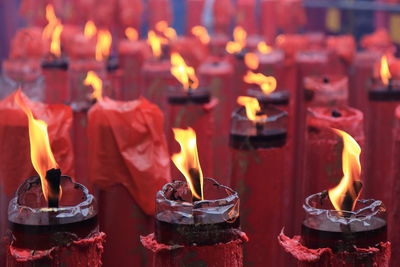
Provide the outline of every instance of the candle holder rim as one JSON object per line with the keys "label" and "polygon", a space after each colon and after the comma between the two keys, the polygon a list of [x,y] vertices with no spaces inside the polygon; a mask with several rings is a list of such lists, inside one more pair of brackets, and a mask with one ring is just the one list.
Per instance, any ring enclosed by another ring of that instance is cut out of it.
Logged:
{"label": "candle holder rim", "polygon": [[[357,221],[362,222],[376,215],[381,212],[385,212],[386,208],[381,200],[369,199],[358,199],[357,202],[369,205],[354,211],[335,210],[329,209],[324,209],[313,207],[310,203],[312,198],[319,197],[323,200],[327,197],[329,199],[327,191],[316,193],[306,197],[303,207],[306,212],[312,215],[321,215],[326,213],[328,219],[338,222],[342,224],[349,224]],[[364,213],[368,210],[368,214]]]}
{"label": "candle holder rim", "polygon": [[11,199],[10,203],[9,207],[10,205],[15,203],[16,207],[17,205],[19,209],[27,210],[32,213],[36,213],[47,212],[51,211],[56,212],[71,211],[71,209],[77,210],[75,209],[83,207],[90,205],[92,203],[94,203],[95,199],[93,195],[89,193],[89,190],[83,185],[79,183],[73,181],[71,177],[65,175],[61,175],[62,178],[65,178],[69,180],[81,189],[83,193],[86,197],[86,199],[76,205],[72,206],[66,206],[55,208],[42,207],[40,208],[34,208],[24,205],[20,204],[18,201],[18,194],[22,189],[23,191],[23,186],[26,182],[33,181],[33,179],[38,179],[40,182],[40,177],[36,175],[34,175],[25,180],[19,187],[15,193],[15,197]]}
{"label": "candle holder rim", "polygon": [[[288,116],[288,112],[284,110],[280,109],[277,108],[272,105],[271,104],[268,108],[268,109],[276,111],[279,111],[279,113],[274,115],[267,116],[267,118],[265,119],[261,119],[254,121],[251,122],[256,123],[265,123],[278,121],[280,119]],[[232,118],[234,118],[239,120],[240,121],[250,121],[247,117],[240,114],[240,111],[244,110],[246,108],[242,106],[238,108],[232,113],[231,119]]]}

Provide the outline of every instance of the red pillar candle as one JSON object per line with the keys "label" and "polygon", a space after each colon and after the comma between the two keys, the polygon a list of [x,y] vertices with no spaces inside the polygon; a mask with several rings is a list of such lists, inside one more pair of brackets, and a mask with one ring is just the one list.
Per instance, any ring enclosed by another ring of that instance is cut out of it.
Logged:
{"label": "red pillar candle", "polygon": [[[186,91],[182,90],[182,86],[174,88],[168,92],[168,116],[169,122],[167,128],[185,128],[189,127],[193,128],[198,135],[197,142],[198,144],[199,154],[202,159],[202,167],[205,174],[209,175],[213,174],[213,161],[214,157],[213,152],[213,142],[215,135],[214,112],[215,100],[212,99],[208,90],[200,88],[198,89]],[[176,143],[171,131],[168,131],[167,138],[171,151],[175,151]],[[172,177],[176,176],[178,172],[177,168],[172,168]]]}
{"label": "red pillar candle", "polygon": [[[90,110],[88,116],[89,154],[89,161],[90,181],[98,188],[99,212],[99,225],[108,235],[103,261],[106,266],[123,265],[128,262],[136,266],[148,264],[149,259],[139,242],[138,235],[144,231],[150,231],[151,219],[150,215],[154,215],[155,207],[155,194],[165,183],[170,181],[169,155],[163,129],[164,122],[163,115],[159,108],[142,97],[138,100],[127,102],[115,101],[105,97],[103,100],[96,103]],[[116,221],[115,218],[123,218]]]}
{"label": "red pillar candle", "polygon": [[280,30],[285,33],[295,33],[299,31],[306,23],[306,16],[305,11],[303,7],[303,0],[282,0],[278,2],[277,9],[275,10],[276,14],[277,21],[276,22]]}
{"label": "red pillar candle", "polygon": [[371,89],[368,94],[369,101],[367,114],[368,118],[368,126],[366,143],[367,145],[367,169],[365,173],[365,181],[367,188],[364,192],[367,197],[375,196],[387,203],[389,213],[391,209],[390,203],[390,199],[395,196],[391,196],[391,191],[381,185],[384,183],[390,185],[392,184],[390,173],[391,167],[391,158],[393,150],[393,131],[395,108],[400,104],[400,96],[399,89],[394,80],[389,80],[389,84],[385,85],[378,81]]}
{"label": "red pillar candle", "polygon": [[172,24],[173,15],[170,0],[149,0],[148,3],[148,12],[149,10],[148,21],[149,29],[155,29],[156,24],[161,21],[166,21],[168,25]]}
{"label": "red pillar candle", "polygon": [[210,91],[212,97],[218,99],[218,104],[214,108],[214,117],[215,129],[219,130],[214,132],[214,136],[212,140],[213,157],[220,160],[214,160],[213,163],[212,172],[215,177],[219,177],[221,183],[230,186],[230,158],[225,156],[229,153],[229,139],[230,121],[226,118],[230,117],[236,95],[233,91],[233,74],[234,76],[233,66],[227,61],[219,60],[215,58],[203,63],[198,70],[200,84],[206,86]]}
{"label": "red pillar candle", "polygon": [[287,76],[285,70],[285,55],[283,51],[279,49],[275,49],[267,53],[257,53],[258,58],[259,62],[259,66],[257,70],[265,75],[271,76],[275,77],[278,83],[277,90],[284,89],[289,89],[289,83],[285,81]]}
{"label": "red pillar candle", "polygon": [[63,193],[59,201],[60,207],[49,209],[43,195],[39,176],[35,176],[26,180],[19,188],[15,197],[10,202],[8,213],[9,228],[12,240],[7,252],[7,266],[14,267],[37,266],[84,266],[98,266],[102,265],[101,257],[103,252],[103,245],[105,241],[105,233],[99,232],[97,220],[97,211],[94,198],[83,185],[75,183],[68,176],[60,176],[60,187]]}
{"label": "red pillar candle", "polygon": [[214,1],[213,8],[213,15],[214,23],[213,27],[214,29],[214,33],[219,34],[223,34],[228,35],[230,32],[230,28],[232,20],[233,15],[235,11],[232,1],[228,0],[222,0],[218,1]]}
{"label": "red pillar candle", "polygon": [[74,155],[76,163],[76,179],[82,183],[87,184],[88,182],[88,172],[87,168],[88,164],[88,154],[87,120],[87,112],[95,100],[90,96],[93,90],[91,87],[84,84],[85,77],[89,71],[93,71],[104,81],[106,76],[105,63],[100,61],[90,60],[79,60],[71,59],[69,63],[68,76],[68,85],[71,97],[70,104],[74,113],[73,140],[74,138]]}
{"label": "red pillar candle", "polygon": [[278,2],[277,0],[261,0],[260,4],[261,14],[261,31],[264,38],[268,44],[273,44],[274,41],[277,33],[277,14],[276,14]]}
{"label": "red pillar candle", "polygon": [[210,178],[205,178],[204,183],[205,200],[192,202],[187,182],[177,181],[167,184],[157,194],[156,200],[155,233],[141,238],[143,245],[154,252],[154,266],[161,266],[170,267],[183,265],[188,266],[202,264],[209,266],[226,266],[239,267],[243,266],[243,243],[247,241],[247,236],[240,229],[239,204],[238,193]]}
{"label": "red pillar candle", "polygon": [[346,76],[338,75],[312,75],[304,78],[304,88],[309,91],[312,92],[313,96],[312,102],[309,104],[312,106],[347,106],[348,102],[348,79]]}
{"label": "red pillar candle", "polygon": [[290,253],[298,262],[298,266],[310,267],[315,266],[335,266],[339,267],[356,266],[365,267],[369,266],[388,267],[389,265],[391,250],[391,244],[387,241],[386,232],[387,226],[386,219],[385,208],[382,202],[378,200],[358,200],[354,211],[340,211],[332,210],[332,205],[329,200],[327,192],[325,191],[307,197],[304,206],[306,215],[302,225],[302,234],[291,239],[281,233],[278,238],[280,243],[286,252]]}
{"label": "red pillar candle", "polygon": [[257,25],[256,20],[256,1],[254,0],[238,0],[236,6],[237,4],[236,13],[236,24],[234,25],[241,26],[242,26],[250,36],[253,35],[257,35],[258,33]]}
{"label": "red pillar candle", "polygon": [[122,39],[119,43],[119,55],[118,59],[121,72],[121,94],[122,100],[132,100],[138,98],[140,95],[140,84],[142,83],[142,79],[141,70],[145,60],[151,56],[151,50],[146,41],[139,40],[135,41]]}
{"label": "red pillar candle", "polygon": [[191,31],[194,26],[203,25],[202,21],[204,5],[205,5],[205,0],[187,0],[186,3],[186,33],[191,36]]}
{"label": "red pillar candle", "polygon": [[[302,186],[298,188],[300,193],[297,197],[296,203],[301,203],[301,200],[312,194],[328,188],[332,188],[338,184],[342,175],[341,158],[342,151],[341,150],[342,144],[338,138],[330,128],[335,128],[343,130],[352,135],[357,142],[363,147],[364,142],[363,121],[363,114],[358,110],[348,107],[340,107],[334,106],[332,107],[314,107],[308,109],[307,120],[307,126],[305,146],[305,164],[301,182]],[[300,204],[297,209],[301,210]],[[300,223],[299,219],[296,223]],[[321,155],[325,155],[323,158]]]}
{"label": "red pillar candle", "polygon": [[247,118],[245,109],[241,108],[232,114],[232,126],[230,136],[230,142],[232,162],[232,186],[237,189],[241,200],[241,220],[242,228],[249,236],[251,242],[245,246],[244,255],[244,264],[255,266],[286,266],[284,255],[280,250],[276,238],[283,225],[291,231],[291,217],[283,215],[285,210],[291,210],[293,192],[291,191],[293,187],[290,183],[291,175],[291,160],[287,143],[287,113],[270,106],[257,113],[269,116],[263,120],[252,121]]}
{"label": "red pillar candle", "polygon": [[226,55],[226,51],[225,49],[227,44],[229,40],[229,36],[226,34],[213,34],[211,37],[209,46],[210,50],[210,54],[211,54],[214,56],[222,57]]}
{"label": "red pillar candle", "polygon": [[400,216],[400,204],[396,196],[400,193],[400,167],[398,161],[400,154],[400,108],[398,105],[395,111],[395,122],[393,134],[393,143],[392,166],[392,171],[391,173],[393,184],[389,185],[392,190],[391,204],[390,202],[391,209],[390,214],[388,219],[390,224],[389,231],[389,240],[391,240],[392,245],[392,252],[391,265],[395,266],[400,263],[400,249],[399,245],[400,239],[400,231],[398,223]]}
{"label": "red pillar candle", "polygon": [[154,103],[159,106],[162,111],[167,111],[167,91],[169,86],[173,86],[178,84],[178,83],[174,76],[170,73],[171,65],[170,60],[156,60],[150,59],[144,63],[142,70],[142,74],[143,82],[141,90],[142,95]]}
{"label": "red pillar candle", "polygon": [[368,90],[373,77],[374,67],[380,58],[380,53],[373,51],[364,50],[355,54],[354,60],[349,78],[350,85],[349,96],[349,104],[353,107],[359,109],[364,112],[367,110],[368,96]]}
{"label": "red pillar candle", "polygon": [[[51,145],[54,150],[54,155],[64,172],[70,174],[74,174],[74,169],[71,138],[70,133],[72,125],[72,113],[69,107],[61,105],[48,105],[41,103],[31,101],[19,91],[0,101],[0,145],[3,149],[2,158],[3,163],[0,167],[0,184],[1,192],[0,205],[1,209],[0,220],[0,235],[4,237],[7,227],[7,206],[18,186],[23,182],[22,177],[28,177],[34,174],[34,170],[29,157],[30,152],[28,133],[28,122],[25,115],[16,103],[16,98],[19,94],[24,103],[32,109],[35,117],[45,121],[48,125],[48,131]],[[0,246],[1,250],[0,257],[0,265],[5,266],[5,247],[4,240]]]}
{"label": "red pillar candle", "polygon": [[45,60],[42,64],[42,68],[46,86],[46,102],[52,104],[57,104],[64,103],[68,102],[70,98],[69,94],[67,78],[67,74],[68,64],[66,58],[55,59]]}

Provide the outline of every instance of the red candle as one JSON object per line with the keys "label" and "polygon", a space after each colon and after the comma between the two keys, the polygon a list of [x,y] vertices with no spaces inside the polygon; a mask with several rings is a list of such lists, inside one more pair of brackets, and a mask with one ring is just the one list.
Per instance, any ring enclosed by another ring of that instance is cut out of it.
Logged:
{"label": "red candle", "polygon": [[263,109],[257,108],[258,102],[255,98],[239,97],[239,101],[247,107],[236,110],[232,116],[232,126],[230,136],[230,142],[232,162],[232,186],[238,190],[242,205],[241,220],[242,228],[248,235],[251,241],[244,249],[244,263],[255,266],[273,265],[278,266],[287,266],[284,255],[275,240],[283,225],[291,232],[292,219],[285,215],[285,210],[292,210],[292,198],[291,169],[290,162],[292,162],[287,141],[287,113],[271,106]]}
{"label": "red candle", "polygon": [[185,129],[173,128],[174,135],[181,148],[180,152],[173,155],[172,160],[184,176],[187,182],[177,180],[164,186],[156,195],[155,233],[141,238],[142,244],[147,248],[155,252],[155,266],[168,266],[195,265],[200,262],[207,265],[228,266],[243,266],[243,243],[248,240],[247,235],[240,230],[239,201],[238,194],[230,188],[220,184],[216,180],[209,178],[204,178],[197,151],[196,134],[192,128]]}
{"label": "red candle", "polygon": [[186,1],[186,11],[187,9],[186,16],[186,33],[190,35],[192,28],[199,25],[203,25],[202,21],[204,5],[205,5],[205,0],[190,0]]}
{"label": "red candle", "polygon": [[[5,149],[1,156],[4,163],[0,169],[1,185],[1,195],[0,204],[2,212],[0,215],[0,235],[4,236],[7,228],[7,205],[20,184],[22,184],[24,177],[29,177],[35,174],[30,157],[30,149],[28,132],[28,121],[25,115],[17,104],[16,99],[20,98],[23,103],[31,109],[35,118],[39,118],[46,122],[48,126],[48,132],[51,146],[54,150],[54,156],[57,161],[64,172],[73,175],[74,169],[72,150],[72,142],[69,134],[72,126],[72,113],[69,107],[61,105],[48,105],[31,101],[19,91],[0,101],[1,133],[1,146]],[[0,264],[5,266],[5,250],[0,258]],[[2,250],[6,247],[3,240]]]}
{"label": "red candle", "polygon": [[168,25],[171,25],[173,17],[172,11],[171,4],[170,0],[149,0],[148,5],[149,14],[148,19],[149,25],[149,29],[155,29],[158,22],[163,21],[167,22]]}
{"label": "red candle", "polygon": [[214,158],[220,160],[214,160],[212,170],[215,177],[219,177],[221,183],[230,186],[230,158],[225,156],[229,153],[229,139],[230,121],[226,119],[230,117],[236,95],[233,89],[233,74],[234,76],[233,66],[227,61],[221,60],[214,58],[203,63],[198,69],[200,84],[209,89],[211,96],[217,99],[218,103],[213,110],[215,127],[216,131],[214,133],[212,144],[213,154]]}
{"label": "red candle", "polygon": [[217,34],[223,34],[228,35],[230,31],[230,27],[232,19],[233,14],[235,10],[234,9],[232,1],[228,0],[221,0],[219,1],[214,1],[213,10],[214,26],[213,24],[214,32]]}
{"label": "red candle", "polygon": [[277,16],[276,14],[278,2],[277,0],[261,0],[260,4],[261,14],[261,31],[264,38],[268,44],[273,44],[277,31]]}
{"label": "red candle", "polygon": [[[170,181],[169,156],[167,145],[163,131],[164,121],[162,112],[158,107],[143,98],[129,102],[115,101],[107,98],[96,103],[90,110],[88,115],[89,153],[89,167],[90,181],[98,188],[99,216],[100,227],[107,233],[107,239],[103,261],[104,265],[125,264],[129,262],[136,266],[150,261],[139,242],[138,236],[145,231],[150,231],[152,219],[149,215],[154,215],[155,209],[155,194],[164,184]],[[128,212],[131,216],[126,216]],[[114,218],[124,218],[119,220]]]}
{"label": "red candle", "polygon": [[241,26],[246,30],[249,35],[257,35],[258,31],[256,19],[256,1],[254,0],[240,0],[237,2],[236,15],[236,25]]}
{"label": "red candle", "polygon": [[[137,99],[140,95],[140,85],[142,82],[141,70],[145,60],[151,56],[151,51],[149,46],[146,41],[142,40],[135,40],[134,35],[128,40],[124,39],[120,40],[118,49],[119,53],[118,62],[120,67],[121,73],[121,96],[122,100],[130,100]],[[131,29],[137,33],[136,29],[128,28],[125,30],[128,31]]]}

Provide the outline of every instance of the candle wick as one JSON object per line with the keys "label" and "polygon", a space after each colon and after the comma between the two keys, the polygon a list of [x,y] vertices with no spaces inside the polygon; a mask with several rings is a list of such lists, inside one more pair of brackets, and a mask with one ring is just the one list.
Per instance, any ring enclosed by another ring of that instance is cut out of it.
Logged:
{"label": "candle wick", "polygon": [[59,206],[60,185],[61,172],[60,169],[54,169],[54,168],[47,171],[45,179],[46,179],[48,186],[48,207],[51,208],[58,208]]}

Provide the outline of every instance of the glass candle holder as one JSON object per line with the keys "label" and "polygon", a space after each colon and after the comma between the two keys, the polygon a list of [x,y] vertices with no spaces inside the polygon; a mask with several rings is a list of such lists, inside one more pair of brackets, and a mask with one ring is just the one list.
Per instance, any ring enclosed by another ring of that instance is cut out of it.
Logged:
{"label": "glass candle holder", "polygon": [[61,176],[60,183],[62,194],[60,199],[58,208],[48,208],[46,199],[43,196],[40,177],[34,176],[27,179],[18,189],[14,198],[10,201],[8,211],[9,228],[12,235],[12,245],[17,248],[35,250],[45,250],[56,246],[65,245],[71,242],[89,237],[94,233],[98,233],[97,210],[95,198],[89,193],[87,188],[80,184],[73,182],[71,178],[67,176]]}
{"label": "glass candle holder", "polygon": [[182,181],[175,181],[167,184],[157,193],[156,200],[156,210],[155,235],[157,242],[170,245],[209,245],[228,242],[236,239],[240,237],[239,198],[237,193],[228,187],[221,185],[213,179],[209,178],[204,178],[204,184],[205,200],[196,201],[192,202],[192,194],[186,182]]}
{"label": "glass candle holder", "polygon": [[386,210],[382,202],[383,201],[370,199],[366,200],[357,200],[356,206],[354,211],[335,211],[329,199],[327,191],[319,193],[313,194],[306,198],[303,207],[305,210],[305,219],[302,225],[302,241],[305,246],[312,249],[325,248],[331,248],[334,252],[349,251],[353,251],[354,247],[363,248],[375,247],[381,242],[387,242],[387,233]]}
{"label": "glass candle holder", "polygon": [[247,118],[245,108],[241,107],[232,114],[231,124],[230,143],[231,147],[239,149],[251,149],[264,148],[281,147],[286,143],[287,135],[287,118],[288,114],[287,112],[276,108],[272,106],[263,107],[260,114],[268,115],[266,119],[256,121],[252,121]]}

